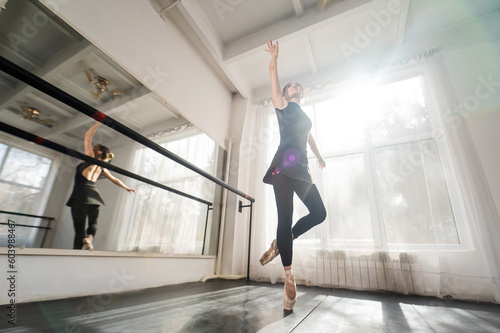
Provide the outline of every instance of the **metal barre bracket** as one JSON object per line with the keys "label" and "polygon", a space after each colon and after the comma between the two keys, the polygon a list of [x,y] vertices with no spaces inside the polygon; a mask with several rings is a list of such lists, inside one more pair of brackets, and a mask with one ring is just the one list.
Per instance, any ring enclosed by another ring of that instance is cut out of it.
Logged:
{"label": "metal barre bracket", "polygon": [[247,207],[251,207],[252,206],[251,204],[247,205],[243,205],[242,201],[240,199],[239,201],[238,212],[241,213],[242,213],[242,209]]}

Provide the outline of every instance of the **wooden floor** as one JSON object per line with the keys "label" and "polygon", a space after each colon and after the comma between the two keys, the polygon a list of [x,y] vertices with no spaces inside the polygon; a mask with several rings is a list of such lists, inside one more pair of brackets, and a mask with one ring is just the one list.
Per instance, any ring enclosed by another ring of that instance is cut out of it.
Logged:
{"label": "wooden floor", "polygon": [[202,283],[192,283],[117,294],[111,294],[61,300],[30,303],[17,305],[15,327],[7,323],[6,307],[2,305],[0,332],[18,333],[53,332],[115,332],[119,333],[182,332],[360,332],[500,332],[500,305],[471,303],[425,297],[331,289],[298,286],[298,300],[292,313],[282,309],[283,286],[242,281],[213,280]]}

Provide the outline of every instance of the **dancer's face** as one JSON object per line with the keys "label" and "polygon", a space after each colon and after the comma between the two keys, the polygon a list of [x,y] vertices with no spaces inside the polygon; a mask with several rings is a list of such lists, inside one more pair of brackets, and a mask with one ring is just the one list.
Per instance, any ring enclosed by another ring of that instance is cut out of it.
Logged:
{"label": "dancer's face", "polygon": [[298,83],[294,83],[296,82],[289,84],[289,85],[286,90],[285,94],[285,98],[289,101],[293,98],[298,98],[299,100],[303,98],[303,90],[302,86]]}

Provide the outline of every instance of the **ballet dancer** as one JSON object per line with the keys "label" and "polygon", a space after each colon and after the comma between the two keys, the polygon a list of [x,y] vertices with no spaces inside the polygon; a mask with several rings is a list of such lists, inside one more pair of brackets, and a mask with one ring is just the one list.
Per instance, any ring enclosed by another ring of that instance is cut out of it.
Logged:
{"label": "ballet dancer", "polygon": [[[93,250],[92,241],[96,233],[100,205],[104,205],[104,202],[95,184],[101,173],[115,184],[125,189],[130,193],[135,193],[135,190],[128,187],[121,181],[110,174],[107,169],[88,162],[82,162],[76,168],[73,191],[66,205],[71,207],[71,212],[75,233],[73,249],[82,249],[82,245],[85,250]],[[101,123],[97,121],[86,133],[84,139],[84,146],[85,154],[91,157],[107,162],[111,160],[114,156],[107,147],[99,144],[92,146],[92,140],[94,135]],[[86,231],[85,229],[87,218],[88,218],[88,227]]]}
{"label": "ballet dancer", "polygon": [[[304,96],[304,91],[301,85],[295,82],[287,84],[281,91],[277,69],[277,61],[279,50],[279,44],[271,40],[266,51],[272,55],[269,66],[272,94],[272,100],[278,120],[280,135],[280,143],[276,153],[263,179],[264,183],[273,185],[278,215],[277,237],[271,244],[270,248],[261,256],[260,263],[264,265],[272,261],[276,256],[281,255],[281,260],[285,271],[284,300],[284,310],[292,310],[296,300],[296,286],[292,268],[293,241],[313,227],[324,221],[326,217],[326,210],[317,188],[313,182],[308,167],[308,162],[306,149],[308,144],[317,159],[321,169],[325,168],[325,163],[310,132],[313,123],[300,107],[300,103]],[[298,220],[292,228],[293,203],[294,192],[309,210],[309,214]]]}

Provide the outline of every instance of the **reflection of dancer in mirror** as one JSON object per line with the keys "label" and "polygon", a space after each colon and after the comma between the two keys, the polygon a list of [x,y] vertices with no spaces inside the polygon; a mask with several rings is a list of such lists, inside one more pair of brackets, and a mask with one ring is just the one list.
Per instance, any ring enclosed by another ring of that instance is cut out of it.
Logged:
{"label": "reflection of dancer in mirror", "polygon": [[[285,284],[284,307],[287,311],[292,309],[296,301],[296,287],[291,265],[292,261],[293,241],[313,227],[324,221],[326,217],[326,211],[317,188],[313,183],[309,170],[306,149],[308,144],[318,160],[320,168],[325,168],[325,163],[310,132],[313,123],[300,107],[300,103],[304,95],[303,87],[297,83],[287,84],[281,92],[277,69],[277,61],[279,50],[278,42],[274,43],[270,40],[266,51],[272,55],[269,67],[272,92],[272,101],[277,115],[280,133],[280,144],[263,181],[274,186],[278,217],[277,238],[273,241],[269,250],[264,253],[260,260],[261,264],[264,265],[272,261],[277,255],[281,255],[281,259],[285,272]],[[293,197],[295,192],[309,210],[309,214],[299,219],[292,229]]]}
{"label": "reflection of dancer in mirror", "polygon": [[[135,190],[128,187],[121,181],[110,174],[108,170],[99,166],[87,162],[83,162],[76,167],[73,191],[66,205],[70,207],[75,231],[75,235],[73,249],[81,249],[83,244],[83,249],[89,250],[93,250],[92,241],[95,235],[97,228],[97,220],[99,212],[99,206],[104,203],[95,184],[101,173],[115,184],[123,188],[131,193],[135,193]],[[97,122],[85,133],[84,144],[85,155],[107,162],[111,160],[114,156],[108,148],[99,144],[92,146],[92,139],[101,122]],[[87,216],[88,218],[88,227],[85,231]]]}

